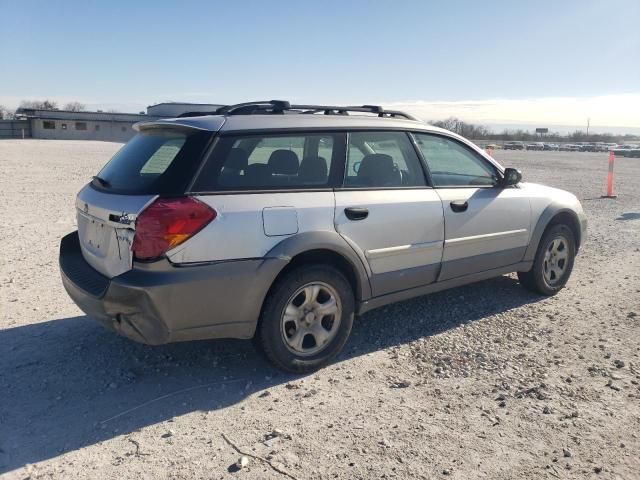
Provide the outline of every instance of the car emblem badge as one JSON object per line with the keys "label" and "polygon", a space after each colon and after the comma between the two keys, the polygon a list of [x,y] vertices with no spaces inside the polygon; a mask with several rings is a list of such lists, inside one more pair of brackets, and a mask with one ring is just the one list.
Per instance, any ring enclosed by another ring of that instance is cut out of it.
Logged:
{"label": "car emblem badge", "polygon": [[121,216],[120,216],[118,221],[119,223],[129,225],[134,222],[134,221],[131,215],[126,212],[122,212]]}
{"label": "car emblem badge", "polygon": [[84,212],[88,214],[89,210],[88,203],[84,203]]}

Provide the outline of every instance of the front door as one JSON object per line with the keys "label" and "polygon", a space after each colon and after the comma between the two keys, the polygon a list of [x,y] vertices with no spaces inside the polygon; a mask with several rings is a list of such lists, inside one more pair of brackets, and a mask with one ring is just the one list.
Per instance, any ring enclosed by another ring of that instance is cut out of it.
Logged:
{"label": "front door", "polygon": [[444,280],[514,264],[522,261],[530,236],[530,201],[518,186],[503,188],[499,186],[500,175],[496,167],[475,151],[452,138],[429,134],[415,134],[416,141],[428,165],[434,187],[442,200],[445,222],[445,238],[442,268],[438,281]]}
{"label": "front door", "polygon": [[425,173],[407,134],[403,132],[357,132],[349,134],[346,165],[343,187],[335,192],[335,228],[367,262],[371,272],[371,284],[374,296],[381,295],[427,284],[436,280],[440,267],[444,236],[443,205],[436,192],[427,185]]}

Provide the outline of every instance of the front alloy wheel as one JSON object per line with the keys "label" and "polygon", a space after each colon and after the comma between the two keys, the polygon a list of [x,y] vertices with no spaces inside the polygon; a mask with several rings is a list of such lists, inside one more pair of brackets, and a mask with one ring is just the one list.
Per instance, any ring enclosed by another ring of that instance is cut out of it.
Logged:
{"label": "front alloy wheel", "polygon": [[562,235],[557,235],[549,244],[545,251],[543,265],[543,273],[546,281],[551,287],[561,281],[568,265],[568,254],[569,256],[568,240]]}
{"label": "front alloy wheel", "polygon": [[573,268],[576,251],[576,244],[573,232],[566,224],[554,224],[547,228],[540,241],[531,270],[527,272],[518,272],[518,277],[522,285],[528,289],[547,296],[554,295],[564,287],[570,276]]}

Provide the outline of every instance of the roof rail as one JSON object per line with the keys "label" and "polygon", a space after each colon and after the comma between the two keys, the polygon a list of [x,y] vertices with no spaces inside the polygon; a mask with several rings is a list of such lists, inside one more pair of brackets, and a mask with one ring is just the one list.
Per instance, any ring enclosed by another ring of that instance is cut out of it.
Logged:
{"label": "roof rail", "polygon": [[267,114],[280,114],[289,113],[306,114],[323,113],[326,115],[347,115],[351,112],[366,113],[376,114],[378,117],[395,118],[399,117],[411,120],[418,120],[410,114],[401,111],[393,110],[385,110],[383,107],[374,105],[352,106],[303,105],[293,104],[287,101],[281,100],[270,100],[268,101],[256,101],[224,106],[219,108],[213,112],[185,112],[178,117],[213,115],[228,115]]}

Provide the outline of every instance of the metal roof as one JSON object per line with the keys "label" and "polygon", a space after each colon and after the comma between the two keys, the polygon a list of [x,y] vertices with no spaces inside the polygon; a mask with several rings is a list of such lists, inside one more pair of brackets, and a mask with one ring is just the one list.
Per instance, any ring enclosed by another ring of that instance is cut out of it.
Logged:
{"label": "metal roof", "polygon": [[372,115],[337,115],[303,114],[266,115],[258,114],[256,115],[238,115],[232,116],[214,115],[166,119],[150,122],[140,122],[133,127],[139,130],[155,126],[174,125],[215,132],[220,131],[244,131],[274,129],[334,128],[338,129],[349,128],[369,128],[373,129],[386,128],[429,131],[452,133],[445,130],[418,121],[395,118],[382,118]]}

